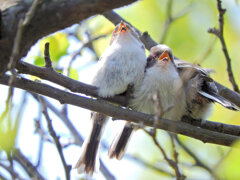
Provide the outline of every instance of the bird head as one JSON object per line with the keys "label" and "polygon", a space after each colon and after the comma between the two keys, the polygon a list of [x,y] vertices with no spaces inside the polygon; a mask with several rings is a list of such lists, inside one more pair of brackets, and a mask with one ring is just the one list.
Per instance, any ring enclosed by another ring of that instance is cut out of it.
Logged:
{"label": "bird head", "polygon": [[165,45],[156,45],[150,49],[150,53],[147,59],[147,67],[151,67],[152,66],[156,63],[160,65],[161,66],[165,67],[167,64],[171,64],[175,66],[173,58],[173,54],[171,48]]}
{"label": "bird head", "polygon": [[132,40],[137,41],[137,42],[142,44],[142,43],[139,38],[133,27],[132,27],[127,23],[122,21],[118,24],[117,24],[113,32],[112,37],[110,44],[111,45],[114,41],[123,40],[127,40],[125,41],[130,40],[130,41]]}

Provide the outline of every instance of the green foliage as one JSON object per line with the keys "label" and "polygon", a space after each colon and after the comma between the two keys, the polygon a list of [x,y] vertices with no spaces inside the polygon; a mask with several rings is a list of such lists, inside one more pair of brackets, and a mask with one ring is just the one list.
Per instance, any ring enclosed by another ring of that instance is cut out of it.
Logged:
{"label": "green foliage", "polygon": [[240,173],[239,169],[240,161],[240,148],[239,150],[240,145],[240,141],[239,141],[233,145],[234,148],[229,152],[226,158],[224,157],[223,161],[218,165],[217,172],[219,176],[220,177],[221,177],[228,180],[239,179],[240,179]]}
{"label": "green foliage", "polygon": [[78,73],[76,69],[72,68],[70,68],[69,77],[75,80],[78,80]]}
{"label": "green foliage", "polygon": [[[0,149],[3,150],[9,154],[14,148],[19,125],[19,120],[17,117],[14,121],[10,114],[10,110],[8,109],[6,109],[4,113],[1,115],[0,122]],[[3,115],[4,114],[6,115]]]}
{"label": "green foliage", "polygon": [[34,63],[36,66],[40,66],[41,67],[45,65],[44,58],[41,56],[35,56],[34,58],[33,56],[34,62]]}
{"label": "green foliage", "polygon": [[62,33],[56,33],[53,35],[48,36],[40,41],[40,49],[42,57],[44,57],[44,55],[45,43],[49,42],[50,43],[50,47],[49,48],[51,60],[54,62],[58,62],[59,60],[62,56],[67,54],[67,50],[69,46],[69,42],[66,34]]}

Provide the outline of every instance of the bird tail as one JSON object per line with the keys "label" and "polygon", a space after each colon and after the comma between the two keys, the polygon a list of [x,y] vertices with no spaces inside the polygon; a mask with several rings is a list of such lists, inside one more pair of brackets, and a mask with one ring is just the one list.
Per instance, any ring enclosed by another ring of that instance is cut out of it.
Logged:
{"label": "bird tail", "polygon": [[109,149],[108,154],[110,158],[115,158],[119,160],[122,159],[123,156],[126,150],[126,147],[128,143],[130,138],[133,131],[133,128],[131,124],[132,123],[126,122],[125,125],[121,131],[117,134],[112,143]]}
{"label": "bird tail", "polygon": [[92,129],[89,136],[84,142],[82,148],[82,153],[77,163],[74,168],[76,168],[78,172],[79,173],[83,173],[83,172],[89,175],[91,175],[99,169],[99,165],[98,152],[99,144],[103,133],[104,125],[106,121],[107,117],[106,115],[94,112],[92,115],[93,124]]}
{"label": "bird tail", "polygon": [[211,93],[202,91],[198,91],[198,93],[207,98],[213,101],[218,103],[223,106],[231,110],[237,111],[240,109],[237,106],[223,97],[215,93]]}

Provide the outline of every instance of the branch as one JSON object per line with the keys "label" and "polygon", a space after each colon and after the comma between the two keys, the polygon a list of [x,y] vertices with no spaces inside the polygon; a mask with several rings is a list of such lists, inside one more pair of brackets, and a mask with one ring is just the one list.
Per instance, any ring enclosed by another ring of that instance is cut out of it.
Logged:
{"label": "branch", "polygon": [[[24,38],[24,43],[22,40],[20,44],[21,50],[17,58],[18,60],[25,55],[33,44],[37,42],[41,38],[47,35],[68,27],[96,14],[101,13],[108,10],[121,7],[132,3],[137,0],[116,0],[118,1],[104,0],[99,1],[91,0],[60,0],[56,1],[42,0],[41,1],[29,22],[24,29],[22,35]],[[14,6],[9,7],[2,12],[1,25],[2,38],[0,40],[0,60],[0,77],[6,70],[7,66],[13,45],[14,38],[16,34],[18,27],[18,23],[26,13],[34,0],[21,0]]]}
{"label": "branch", "polygon": [[175,139],[178,144],[186,153],[192,157],[195,161],[196,166],[202,167],[202,168],[206,170],[211,174],[213,174],[212,170],[206,165],[205,165],[199,157],[193,153],[191,149],[187,147],[184,143],[182,143],[178,137],[179,136],[174,136]]}
{"label": "branch", "polygon": [[[141,40],[144,44],[146,49],[150,50],[153,46],[157,45],[157,43],[153,40],[151,39],[150,35],[146,32],[143,33],[134,27],[137,33]],[[105,17],[106,18],[114,24],[117,25],[119,22],[124,21],[131,25],[132,27],[132,25],[116,13],[115,12],[111,10],[112,11],[104,12],[103,14]]]}
{"label": "branch", "polygon": [[[11,167],[6,165],[1,162],[0,163],[0,167],[4,168],[7,172],[8,171],[12,178],[13,177],[14,179],[25,180],[21,177],[20,177],[18,173],[14,171]],[[0,180],[2,178],[5,179],[3,177],[0,176]]]}
{"label": "branch", "polygon": [[70,180],[70,176],[71,166],[67,165],[65,158],[63,154],[62,146],[59,140],[59,135],[58,137],[54,129],[53,128],[52,121],[49,116],[48,114],[46,105],[43,99],[39,96],[39,101],[41,105],[42,109],[42,113],[43,113],[47,121],[48,128],[49,132],[53,139],[57,148],[57,150],[60,156],[65,172],[66,180]]}
{"label": "branch", "polygon": [[171,167],[172,167],[175,172],[176,176],[176,179],[179,180],[184,180],[186,177],[182,174],[180,172],[177,161],[173,161],[172,159],[168,158],[166,153],[162,146],[159,144],[156,138],[156,132],[154,133],[148,132],[148,131],[144,129],[144,133],[145,131],[152,139],[157,148],[159,149],[163,156],[165,160],[169,165]]}
{"label": "branch", "polygon": [[[215,82],[219,91],[219,94],[228,100],[232,102],[238,106],[239,108],[240,106],[240,96],[239,94],[220,84],[216,82]],[[158,44],[152,39],[151,39],[150,35],[146,32],[143,33],[134,27],[138,33],[142,42],[143,42],[146,48],[147,49],[149,50],[154,46]],[[121,20],[126,22],[129,23],[123,19],[123,18],[113,11],[109,11],[102,14],[115,25],[119,23]],[[179,58],[175,57],[173,57],[177,59]]]}
{"label": "branch", "polygon": [[[61,74],[54,70],[50,68],[44,67],[39,67],[22,61],[18,63],[16,67],[18,69],[18,73],[27,74],[33,75],[57,84],[62,86],[72,91],[72,92],[76,92],[84,94],[95,97],[98,97],[97,89],[98,88],[93,86],[82,83],[76,80],[70,78]],[[125,105],[127,100],[126,100],[124,96],[116,96],[113,98],[107,98],[106,100],[120,104]]]}
{"label": "branch", "polygon": [[240,136],[240,126],[236,125],[225,124],[223,123],[208,121],[204,121],[206,122],[202,123],[202,120],[193,119],[189,117],[185,116],[183,116],[182,119],[182,121],[192,125],[196,126],[213,131],[219,132],[221,133],[233,135],[238,136]]}
{"label": "branch", "polygon": [[22,166],[29,176],[30,178],[34,179],[43,180],[45,179],[38,171],[30,161],[24,156],[20,150],[16,149],[14,153],[13,159],[18,162]]}
{"label": "branch", "polygon": [[[16,78],[13,83],[13,87],[21,88],[22,89],[49,97],[53,98],[57,100],[61,103],[71,104],[80,107],[105,114],[109,116],[113,117],[117,119],[125,119],[125,120],[137,123],[142,123],[147,126],[153,126],[155,121],[153,115],[146,114],[134,111],[114,105],[113,105],[102,100],[84,97],[55,88],[50,86],[43,83],[35,82],[28,80],[24,78]],[[155,127],[172,132],[177,133],[188,136],[193,138],[198,139],[206,143],[211,143],[228,146],[231,146],[233,142],[239,139],[239,136],[230,135],[217,132],[213,132],[209,130],[201,128],[182,122],[177,122],[165,119],[161,119],[161,121],[155,125],[157,126]],[[0,80],[0,84],[8,85],[8,81],[10,77],[8,75],[4,75]]]}
{"label": "branch", "polygon": [[[69,118],[63,113],[61,111],[57,110],[55,106],[54,106],[48,101],[43,97],[41,98],[44,100],[45,104],[47,107],[48,108],[60,118],[69,130],[69,132],[73,135],[75,143],[80,146],[82,145],[84,140],[81,135],[80,135],[75,127],[71,122]],[[115,178],[111,173],[106,167],[100,157],[100,170],[105,177],[110,180],[114,180]],[[33,97],[37,100],[38,100],[38,96],[34,94],[32,94]]]}
{"label": "branch", "polygon": [[226,11],[227,10],[222,8],[221,0],[217,0],[217,8],[219,12],[219,20],[218,18],[219,27],[218,29],[214,28],[210,28],[209,27],[208,32],[214,34],[218,37],[220,41],[222,46],[222,50],[224,54],[226,61],[227,65],[227,69],[229,80],[231,83],[234,90],[235,91],[239,93],[239,89],[237,84],[234,78],[234,76],[232,70],[231,63],[231,59],[228,52],[225,41],[224,36],[224,17],[223,17]]}
{"label": "branch", "polygon": [[160,44],[163,44],[167,36],[167,34],[169,31],[169,29],[173,22],[178,19],[182,17],[188,13],[190,8],[189,8],[192,2],[183,10],[178,15],[172,16],[172,12],[173,0],[168,0],[167,8],[166,13],[166,17],[167,17],[165,22],[163,30],[163,34],[160,41]]}
{"label": "branch", "polygon": [[[55,83],[69,89],[73,92],[77,92],[91,96],[99,98],[97,94],[97,87],[91,86],[72,79],[57,72],[50,68],[42,67],[35,66],[25,62],[19,62],[17,65],[18,72],[21,73],[30,74]],[[201,122],[193,119],[185,119],[185,121],[192,124],[193,125],[201,126],[203,128],[210,129],[208,130],[216,131],[239,136],[240,134],[240,130],[238,126],[232,125],[228,125],[220,123],[208,121],[207,120],[205,124],[201,124]],[[216,82],[216,84],[220,92],[220,96],[226,97],[235,104],[240,107],[240,95],[237,93],[227,88]],[[116,97],[105,99],[109,101],[117,103],[117,104],[126,105],[127,103],[126,97],[122,96],[114,96]]]}

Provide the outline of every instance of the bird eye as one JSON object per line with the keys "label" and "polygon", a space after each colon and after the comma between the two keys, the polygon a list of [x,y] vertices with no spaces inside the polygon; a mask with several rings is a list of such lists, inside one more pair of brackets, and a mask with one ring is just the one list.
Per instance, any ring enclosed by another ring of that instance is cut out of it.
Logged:
{"label": "bird eye", "polygon": [[152,58],[155,59],[157,58],[157,55],[153,55]]}

